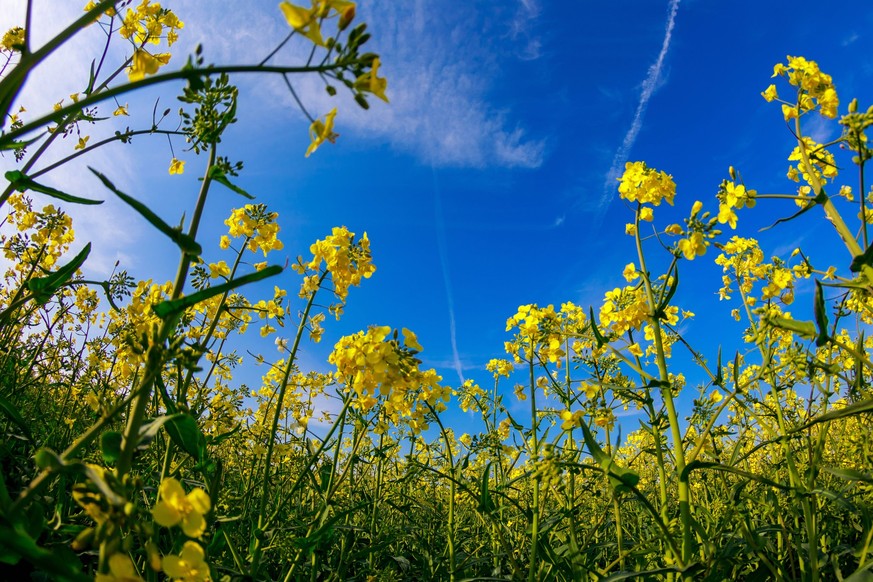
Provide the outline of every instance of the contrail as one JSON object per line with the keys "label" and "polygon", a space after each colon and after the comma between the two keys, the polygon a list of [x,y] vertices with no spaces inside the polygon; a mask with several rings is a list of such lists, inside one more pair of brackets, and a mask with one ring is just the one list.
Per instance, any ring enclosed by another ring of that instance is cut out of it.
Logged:
{"label": "contrail", "polygon": [[653,94],[660,77],[664,61],[668,52],[680,0],[671,0],[665,35],[663,39],[661,50],[655,62],[650,66],[647,76],[642,85],[642,90],[639,103],[631,126],[625,137],[621,146],[615,155],[611,168],[607,174],[604,186],[604,193],[601,203],[601,207],[606,206],[614,194],[616,181],[620,176],[636,139],[641,128],[647,105]]}
{"label": "contrail", "polygon": [[438,252],[448,304],[450,331],[450,338],[452,350],[453,365],[461,383],[465,382],[457,345],[456,328],[452,289],[449,275],[445,237],[445,227],[441,203],[441,196],[434,167],[431,165],[433,179],[434,199]]}

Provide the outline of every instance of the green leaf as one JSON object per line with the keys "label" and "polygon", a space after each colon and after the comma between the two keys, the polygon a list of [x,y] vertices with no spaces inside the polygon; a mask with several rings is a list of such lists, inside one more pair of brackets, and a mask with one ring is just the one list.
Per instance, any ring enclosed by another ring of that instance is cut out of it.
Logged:
{"label": "green leaf", "polygon": [[171,227],[145,205],[132,197],[120,191],[102,174],[93,168],[89,167],[89,170],[97,176],[105,186],[130,206],[156,228],[171,239],[186,255],[193,256],[199,256],[202,252],[202,248],[193,238],[182,232],[180,229]]}
{"label": "green leaf", "polygon": [[832,467],[822,467],[823,470],[837,477],[845,480],[858,481],[864,482],[869,484],[873,484],[873,476],[856,470],[843,468]]}
{"label": "green leaf", "polygon": [[818,424],[847,417],[854,416],[866,413],[873,412],[873,399],[869,399],[864,401],[854,403],[839,409],[833,410],[815,418],[800,426],[789,431],[789,434],[800,432]]}
{"label": "green leaf", "polygon": [[121,447],[123,438],[121,433],[116,431],[107,431],[101,434],[100,441],[102,457],[106,465],[112,465],[117,461],[121,454]]}
{"label": "green leaf", "polygon": [[[39,546],[20,524],[15,524],[11,527],[2,523],[0,527],[0,537],[3,541],[2,562],[9,564],[16,564],[19,560],[11,557],[16,556],[24,559],[49,575],[52,580],[78,582],[85,582],[93,580],[93,576],[88,576],[83,573],[81,563],[77,557],[67,548],[61,545],[49,550]],[[38,579],[38,573],[34,573],[34,579]]]}
{"label": "green leaf", "polygon": [[722,349],[720,344],[719,346],[717,356],[717,361],[716,376],[713,380],[713,385],[718,386],[724,388],[724,379],[722,371]]}
{"label": "green leaf", "polygon": [[864,265],[873,266],[873,243],[861,254],[854,257],[850,265],[850,271],[856,273],[861,271]]}
{"label": "green leaf", "polygon": [[165,426],[165,428],[172,441],[181,449],[198,461],[203,461],[206,457],[206,441],[195,419],[189,414],[181,413],[173,416]]}
{"label": "green leaf", "polygon": [[816,284],[814,299],[814,314],[815,322],[818,333],[815,343],[817,347],[821,347],[828,343],[830,339],[828,333],[828,319],[824,303],[822,286],[819,280],[815,279],[815,286]]}
{"label": "green leaf", "polygon": [[616,492],[624,492],[637,485],[640,479],[639,475],[634,471],[620,466],[608,455],[603,451],[585,423],[580,423],[584,439],[589,452],[595,460],[609,477],[610,483]]}
{"label": "green leaf", "polygon": [[696,460],[687,465],[680,475],[680,480],[687,480],[691,471],[699,469],[711,469],[735,474],[743,477],[749,480],[758,482],[765,485],[779,489],[788,491],[792,490],[792,488],[755,474],[738,468],[713,462],[707,462]]}
{"label": "green leaf", "polygon": [[816,329],[814,323],[810,321],[800,321],[781,316],[765,316],[763,319],[765,323],[777,328],[795,333],[806,339],[813,339],[817,337]]}
{"label": "green leaf", "polygon": [[677,266],[675,274],[672,279],[672,283],[666,295],[655,311],[656,315],[660,318],[665,318],[664,309],[668,306],[678,287],[679,279],[678,272],[678,268]]}
{"label": "green leaf", "polygon": [[34,441],[33,436],[26,422],[14,405],[2,395],[0,395],[0,408],[10,421],[16,425],[29,440]]}
{"label": "green leaf", "polygon": [[219,167],[214,165],[209,168],[208,177],[214,181],[225,186],[234,192],[243,196],[248,199],[253,200],[255,197],[248,193],[248,192],[232,183],[227,177],[226,173]]}
{"label": "green leaf", "polygon": [[54,294],[66,283],[70,280],[85,261],[90,254],[91,244],[87,243],[79,253],[68,263],[53,273],[43,277],[33,278],[27,281],[27,287],[33,295],[35,300],[38,304],[42,305],[49,301]]}
{"label": "green leaf", "polygon": [[35,191],[66,202],[87,205],[95,205],[102,204],[103,200],[92,200],[71,195],[51,187],[40,184],[36,182],[18,170],[12,170],[5,173],[6,178],[16,190],[23,192],[27,190]]}
{"label": "green leaf", "polygon": [[22,141],[13,141],[6,143],[0,144],[0,151],[8,150],[12,150],[26,147],[31,144],[42,138],[43,133],[41,133],[33,138],[28,140]]}
{"label": "green leaf", "polygon": [[261,280],[281,273],[283,268],[274,264],[261,270],[203,290],[187,296],[174,300],[165,301],[157,304],[152,307],[155,314],[162,319],[180,315],[187,309],[200,302],[243,285]]}
{"label": "green leaf", "polygon": [[489,479],[490,468],[492,463],[488,462],[483,471],[480,483],[479,502],[478,501],[477,512],[489,514],[495,511],[496,506],[490,494]]}
{"label": "green leaf", "polygon": [[607,342],[600,332],[597,326],[596,321],[594,316],[593,307],[589,307],[590,315],[590,325],[596,341],[598,348],[606,344]]}

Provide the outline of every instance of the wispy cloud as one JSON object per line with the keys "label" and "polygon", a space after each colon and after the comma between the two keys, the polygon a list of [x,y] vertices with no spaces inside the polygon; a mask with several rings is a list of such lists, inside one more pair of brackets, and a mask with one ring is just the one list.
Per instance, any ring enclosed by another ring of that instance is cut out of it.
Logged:
{"label": "wispy cloud", "polygon": [[669,48],[679,6],[679,0],[671,0],[665,34],[663,39],[661,48],[656,60],[650,67],[646,78],[643,82],[640,99],[631,126],[625,136],[621,146],[616,153],[604,183],[604,193],[601,199],[601,205],[605,207],[612,198],[616,179],[620,176],[625,163],[641,129],[648,103],[655,91],[661,78],[661,74]]}
{"label": "wispy cloud", "polygon": [[[403,2],[377,0],[358,7],[359,21],[367,23],[373,38],[366,48],[384,55],[380,71],[388,80],[389,107],[374,98],[368,111],[361,110],[343,90],[333,99],[326,94],[323,81],[312,76],[293,78],[294,88],[314,117],[322,115],[335,106],[339,110],[336,120],[338,134],[356,133],[355,140],[370,138],[390,144],[395,150],[415,156],[424,163],[441,167],[501,167],[536,168],[543,162],[546,142],[542,136],[532,136],[506,108],[494,105],[490,93],[502,74],[502,59],[513,58],[493,49],[498,41],[514,35],[525,38],[526,49],[513,57],[521,59],[538,56],[538,41],[530,31],[540,11],[536,0],[522,0],[504,9],[494,11],[495,17],[484,18],[475,5],[463,4],[449,10],[422,0]],[[184,0],[177,12],[193,24],[184,31],[189,37],[183,50],[202,40],[209,60],[231,60],[239,62],[263,57],[289,30],[275,7],[250,11],[244,33],[227,23],[229,11],[221,9],[222,2],[203,3]],[[262,116],[288,115],[296,106],[281,80],[260,78],[251,96],[262,100]],[[307,57],[311,45],[295,38],[277,57],[277,62],[297,62]]]}
{"label": "wispy cloud", "polygon": [[445,238],[445,226],[442,209],[441,196],[435,169],[432,167],[433,186],[438,254],[445,288],[448,310],[450,337],[452,352],[452,366],[455,370],[462,385],[465,380],[463,373],[463,368],[458,348],[456,322],[452,289],[450,277]]}

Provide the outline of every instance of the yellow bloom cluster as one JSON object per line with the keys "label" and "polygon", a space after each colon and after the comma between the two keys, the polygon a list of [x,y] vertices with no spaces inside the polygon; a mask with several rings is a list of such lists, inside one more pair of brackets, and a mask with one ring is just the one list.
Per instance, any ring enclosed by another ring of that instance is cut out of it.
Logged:
{"label": "yellow bloom cluster", "polygon": [[737,220],[737,216],[733,209],[740,209],[744,207],[750,208],[755,207],[757,191],[750,189],[747,190],[743,184],[736,184],[735,182],[724,180],[720,186],[717,196],[719,203],[718,222],[722,224],[728,223],[732,229],[736,228]]}
{"label": "yellow bloom cluster", "polygon": [[513,342],[506,342],[507,353],[513,356],[516,362],[532,358],[537,355],[548,362],[560,364],[566,353],[563,349],[565,338],[562,328],[562,318],[555,310],[553,304],[543,308],[539,308],[536,304],[520,305],[517,313],[506,321],[506,332],[516,328],[518,332]]}
{"label": "yellow bloom cluster", "polygon": [[513,370],[513,363],[508,360],[502,359],[491,359],[486,365],[486,370],[492,373],[496,380],[500,375],[508,378]]}
{"label": "yellow bloom cluster", "polygon": [[23,46],[25,38],[24,28],[20,27],[13,27],[3,34],[2,40],[0,40],[0,50],[4,51],[13,52],[13,51],[20,52],[20,47]]}
{"label": "yellow bloom cluster", "polygon": [[[169,52],[153,54],[144,48],[145,44],[160,45],[162,39],[166,39],[168,48],[178,40],[178,30],[185,26],[170,9],[163,8],[160,3],[143,0],[134,8],[128,8],[119,29],[120,36],[133,44],[134,50],[128,70],[128,77],[131,82],[141,80],[147,75],[156,74],[160,67],[168,63],[171,56]],[[84,8],[85,12],[93,9],[97,4],[93,1],[89,1]],[[113,17],[115,13],[114,8],[106,11],[107,16]]]}
{"label": "yellow bloom cluster", "polygon": [[[821,72],[817,63],[801,57],[787,56],[787,64],[779,63],[774,66],[773,77],[780,76],[787,76],[789,83],[798,88],[798,98],[796,106],[783,104],[783,114],[787,120],[797,117],[799,112],[811,111],[818,106],[822,115],[832,119],[836,117],[839,100],[831,76]],[[765,99],[772,101],[776,97],[775,86],[771,86],[764,94]]]}
{"label": "yellow bloom cluster", "polygon": [[750,305],[756,304],[756,298],[750,295],[756,281],[767,281],[761,292],[761,299],[767,301],[778,297],[785,304],[793,303],[794,283],[794,272],[775,258],[773,263],[763,262],[763,253],[755,239],[738,237],[734,236],[722,248],[723,252],[715,260],[716,264],[722,266],[725,273],[733,270],[733,278],[727,274],[722,277],[724,285],[719,292],[721,299],[729,299],[732,292],[731,285],[734,278],[738,282],[740,290]]}
{"label": "yellow bloom cluster", "polygon": [[[310,297],[319,287],[322,276],[322,261],[326,273],[330,274],[333,284],[334,293],[341,303],[347,299],[349,286],[359,286],[363,278],[370,278],[376,269],[372,262],[369,240],[365,232],[360,240],[354,241],[355,233],[350,232],[346,227],[333,227],[332,234],[321,240],[316,241],[309,249],[313,256],[309,262],[303,262],[303,257],[298,257],[298,262],[291,267],[305,277],[300,292],[300,297],[305,298]],[[338,318],[341,309],[337,306],[334,310]]]}
{"label": "yellow bloom cluster", "polygon": [[30,271],[33,265],[48,269],[54,268],[58,260],[69,248],[75,237],[71,217],[60,209],[51,204],[44,206],[40,212],[33,211],[32,200],[16,192],[8,200],[11,210],[7,218],[8,223],[15,226],[20,233],[30,232],[18,241],[27,243],[23,250],[20,245],[12,244],[7,236],[0,238],[5,258],[13,262],[21,269]]}
{"label": "yellow bloom cluster", "polygon": [[672,205],[676,190],[676,186],[671,176],[662,171],[647,167],[646,162],[627,162],[618,188],[620,197],[632,202],[650,203],[656,206],[665,200]]}
{"label": "yellow bloom cluster", "polygon": [[639,329],[649,316],[649,312],[643,288],[639,286],[629,286],[622,288],[616,288],[605,294],[604,303],[599,311],[600,325],[616,334],[621,335],[630,330]]}
{"label": "yellow bloom cluster", "polygon": [[423,371],[419,369],[420,360],[413,357],[420,347],[412,331],[404,329],[402,343],[389,326],[372,326],[366,331],[343,337],[337,343],[328,360],[337,367],[337,375],[347,380],[347,388],[356,394],[354,406],[363,412],[371,411],[382,397],[382,409],[386,417],[395,424],[405,417],[415,432],[427,428],[423,418],[425,410],[419,405],[419,401],[425,401],[437,411],[443,411],[451,393],[449,388],[440,386],[441,377],[432,369]]}
{"label": "yellow bloom cluster", "polygon": [[479,385],[468,379],[461,386],[458,390],[454,391],[454,395],[459,398],[459,406],[463,412],[468,412],[472,409],[476,409],[486,413],[488,408],[482,400],[486,393]]}
{"label": "yellow bloom cluster", "polygon": [[[271,250],[280,250],[284,248],[283,244],[277,237],[280,227],[275,222],[279,214],[275,212],[267,212],[265,204],[248,204],[243,207],[232,210],[230,217],[223,222],[229,227],[228,236],[235,238],[245,237],[245,244],[252,253],[260,249],[266,257]],[[220,248],[229,248],[231,239],[226,236],[221,239]]]}
{"label": "yellow bloom cluster", "polygon": [[[787,160],[794,162],[799,162],[797,166],[790,166],[786,177],[798,183],[800,175],[808,184],[813,185],[812,178],[806,170],[810,167],[818,180],[823,184],[829,179],[833,179],[839,174],[833,155],[822,146],[807,136],[802,136],[802,144],[798,143]],[[807,165],[802,163],[804,150],[811,164]]]}

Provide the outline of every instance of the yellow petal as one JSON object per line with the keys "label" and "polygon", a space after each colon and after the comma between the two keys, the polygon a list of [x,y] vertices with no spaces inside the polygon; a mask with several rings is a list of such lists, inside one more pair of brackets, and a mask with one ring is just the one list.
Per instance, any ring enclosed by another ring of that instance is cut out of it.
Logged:
{"label": "yellow petal", "polygon": [[160,501],[152,510],[152,515],[155,521],[160,525],[166,527],[172,527],[179,523],[181,519],[181,514],[173,507],[165,501]]}

